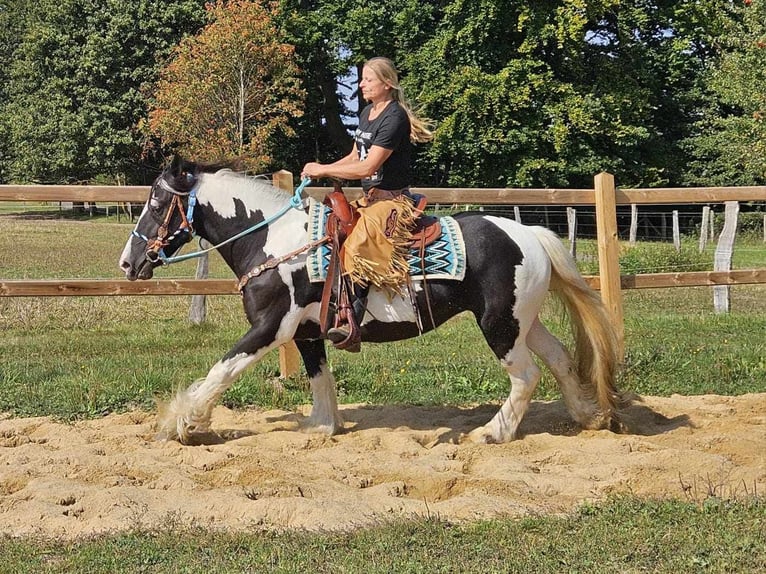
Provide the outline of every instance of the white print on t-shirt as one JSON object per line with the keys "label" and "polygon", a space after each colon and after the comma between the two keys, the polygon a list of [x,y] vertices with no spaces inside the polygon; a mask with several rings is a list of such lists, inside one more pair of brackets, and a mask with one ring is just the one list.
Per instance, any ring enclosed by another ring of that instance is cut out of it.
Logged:
{"label": "white print on t-shirt", "polygon": [[[364,143],[364,139],[371,139],[372,135],[371,132],[361,132],[358,128],[355,134],[357,142],[359,160],[364,161],[368,155],[368,151]],[[379,178],[377,171],[369,177],[363,179],[368,180],[375,180]]]}

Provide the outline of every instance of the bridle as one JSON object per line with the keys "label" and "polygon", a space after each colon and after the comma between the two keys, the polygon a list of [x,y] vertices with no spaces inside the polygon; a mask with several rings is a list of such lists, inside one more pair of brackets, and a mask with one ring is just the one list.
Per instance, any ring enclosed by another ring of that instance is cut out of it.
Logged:
{"label": "bridle", "polygon": [[[147,246],[146,257],[150,262],[155,263],[161,260],[165,264],[171,261],[165,254],[164,249],[177,237],[183,234],[184,243],[188,243],[194,237],[193,214],[197,201],[196,193],[197,185],[187,192],[180,192],[175,190],[163,179],[157,184],[164,190],[172,194],[172,199],[167,211],[154,239],[150,239],[137,230],[137,226],[132,230],[131,235],[144,240]],[[181,217],[181,224],[172,235],[168,236],[168,227],[176,209]],[[189,200],[185,212],[181,197],[188,196]],[[187,177],[193,177],[189,173]]]}
{"label": "bridle", "polygon": [[[194,235],[193,220],[193,214],[197,201],[198,182],[187,192],[180,192],[172,188],[163,178],[157,185],[173,195],[170,205],[162,223],[158,229],[155,239],[150,239],[137,230],[138,223],[130,235],[144,240],[147,245],[146,257],[152,264],[160,261],[165,265],[198,257],[236,240],[263,227],[267,226],[285,214],[291,209],[303,209],[302,191],[310,182],[311,178],[305,178],[297,188],[287,204],[276,213],[263,221],[250,227],[215,245],[189,254],[167,257],[163,251],[177,236],[184,234],[183,243],[190,242]],[[182,221],[179,227],[172,235],[168,236],[168,227],[176,209],[181,216]],[[189,196],[186,212],[181,198]],[[191,182],[195,177],[191,174],[187,174],[187,179]],[[308,245],[302,248],[301,252],[313,246]],[[297,253],[291,253],[289,257],[294,257]]]}

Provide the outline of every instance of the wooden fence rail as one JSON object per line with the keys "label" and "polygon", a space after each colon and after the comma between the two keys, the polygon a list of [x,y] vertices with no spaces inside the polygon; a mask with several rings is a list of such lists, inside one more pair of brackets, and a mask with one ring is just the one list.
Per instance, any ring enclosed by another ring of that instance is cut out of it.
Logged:
{"label": "wooden fence rail", "polygon": [[[539,189],[489,188],[485,189],[457,188],[412,188],[412,192],[427,195],[430,204],[525,205],[595,205],[595,189],[561,189],[549,188]],[[87,202],[146,203],[150,187],[144,186],[0,185],[0,201],[58,202],[63,201]],[[766,185],[745,187],[654,188],[644,189],[614,189],[614,196],[616,205],[645,204],[690,204],[723,203],[727,201],[766,201]],[[329,189],[325,187],[308,186],[305,190],[308,194],[320,200]],[[349,197],[361,196],[361,188],[349,187],[344,189]]]}
{"label": "wooden fence rail", "polygon": [[[601,290],[602,297],[621,333],[623,324],[621,289],[751,284],[766,284],[766,269],[676,273],[662,273],[620,276],[618,260],[619,248],[615,205],[657,204],[702,204],[741,201],[766,202],[766,186],[629,189],[616,189],[612,175],[603,173],[595,176],[593,189],[413,188],[413,192],[426,195],[431,204],[522,205],[586,205],[595,206],[599,255],[599,277],[585,277],[591,286]],[[213,295],[238,293],[234,280],[204,279],[173,279],[130,282],[126,280],[4,280],[0,278],[0,296],[14,297],[27,296],[125,296],[148,295]],[[27,202],[56,202],[63,201],[84,202],[145,203],[149,190],[147,186],[0,185],[0,201]],[[320,200],[327,191],[327,187],[307,187],[305,193]],[[275,178],[284,188],[284,182],[292,182],[292,175],[288,172],[279,172]],[[348,197],[358,197],[362,191],[357,186],[345,189]]]}
{"label": "wooden fence rail", "polygon": [[[20,297],[121,296],[212,295],[238,295],[237,282],[233,279],[156,279],[145,281],[129,281],[120,279],[26,280],[0,280],[0,297]],[[746,270],[661,273],[619,276],[621,289],[648,289],[682,287],[756,284],[766,284],[766,268]],[[585,280],[592,288],[600,290],[600,276],[586,276]]]}

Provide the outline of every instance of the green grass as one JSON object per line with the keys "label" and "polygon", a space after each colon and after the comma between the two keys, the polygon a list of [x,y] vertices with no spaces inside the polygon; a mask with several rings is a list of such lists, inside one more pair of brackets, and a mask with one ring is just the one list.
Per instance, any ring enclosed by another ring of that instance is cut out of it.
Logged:
{"label": "green grass", "polygon": [[[0,537],[0,572],[463,572],[761,572],[766,568],[766,549],[762,542],[766,519],[763,497],[724,501],[711,496],[686,502],[616,499],[599,506],[586,506],[569,516],[544,516],[456,525],[432,519],[390,524],[349,533],[256,532],[239,534],[170,528],[170,532],[135,531],[74,542]],[[208,297],[208,321],[199,327],[188,324],[188,297],[0,298],[0,411],[15,416],[52,415],[65,420],[94,417],[135,407],[151,409],[155,398],[200,377],[247,329],[238,297]],[[620,384],[641,394],[736,394],[766,391],[766,286],[739,286],[732,289],[732,313],[717,316],[712,310],[712,291],[708,288],[638,290],[625,292],[626,363]],[[499,401],[508,393],[508,379],[490,353],[471,317],[464,315],[422,338],[385,345],[367,345],[356,355],[329,350],[342,402],[456,405]],[[113,223],[22,221],[0,218],[0,279],[120,277],[116,262],[131,226]],[[303,374],[283,382],[283,391],[268,383],[278,375],[277,357],[274,353],[246,373],[223,397],[224,405],[291,408],[311,401]],[[735,267],[766,267],[766,245],[752,238],[735,249]],[[568,344],[568,326],[558,305],[549,303],[543,313],[547,325]],[[557,388],[547,372],[535,397],[539,399],[558,398]],[[193,262],[158,271],[160,277],[192,276]],[[216,256],[211,262],[212,276],[231,277]],[[642,246],[642,256],[651,260],[652,246]]]}
{"label": "green grass", "polygon": [[[210,297],[207,323],[197,327],[186,322],[188,299],[167,297],[0,299],[0,320],[5,325],[0,345],[0,410],[19,416],[54,415],[64,419],[98,416],[135,407],[152,408],[155,396],[166,396],[176,387],[202,377],[247,329],[238,297]],[[684,302],[661,300],[670,290],[629,293],[626,299],[626,363],[620,385],[644,395],[763,392],[766,388],[766,312],[714,315],[708,295],[683,313],[676,309]],[[383,345],[365,345],[358,355],[329,350],[330,361],[337,378],[340,401],[397,404],[464,404],[499,401],[508,391],[508,378],[488,349],[472,317],[463,314],[433,333],[408,341]],[[286,381],[278,393],[269,382],[279,375],[277,355],[273,353],[243,375],[224,396],[223,403],[233,408],[255,403],[264,407],[291,408],[311,401],[302,373]],[[566,341],[568,328],[555,304],[546,309],[547,324]],[[559,396],[556,384],[546,370],[536,398],[553,400]]]}
{"label": "green grass", "polygon": [[246,572],[421,573],[473,573],[648,572],[723,572],[756,573],[766,569],[766,548],[762,539],[766,509],[762,500],[732,502],[710,501],[704,504],[666,501],[641,502],[620,497],[598,506],[586,506],[569,516],[530,517],[524,519],[452,524],[433,518],[410,522],[399,522],[347,533],[265,532],[239,533],[211,532],[171,528],[164,532],[133,532],[79,542],[63,542],[23,539],[0,539],[0,563],[8,574],[63,572],[242,573]]}

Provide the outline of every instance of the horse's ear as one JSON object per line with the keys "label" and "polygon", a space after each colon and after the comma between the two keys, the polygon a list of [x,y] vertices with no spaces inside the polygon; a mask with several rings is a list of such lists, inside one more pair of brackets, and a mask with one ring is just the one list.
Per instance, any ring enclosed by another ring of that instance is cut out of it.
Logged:
{"label": "horse's ear", "polygon": [[185,161],[179,154],[175,154],[172,159],[169,169],[171,175],[176,176],[179,174]]}
{"label": "horse's ear", "polygon": [[195,163],[183,159],[179,154],[175,154],[168,169],[168,176],[166,180],[176,191],[184,193],[190,191],[194,186],[197,180],[197,173],[198,169]]}

